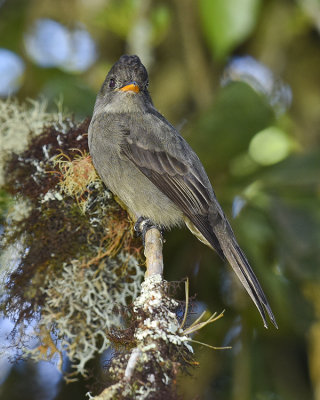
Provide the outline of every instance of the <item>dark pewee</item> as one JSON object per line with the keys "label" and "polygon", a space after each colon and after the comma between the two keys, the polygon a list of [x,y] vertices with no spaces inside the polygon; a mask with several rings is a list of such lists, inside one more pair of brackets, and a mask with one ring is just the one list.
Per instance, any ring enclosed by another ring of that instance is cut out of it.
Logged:
{"label": "dark pewee", "polygon": [[245,255],[239,246],[231,227],[216,197],[206,173],[197,155],[179,133],[154,107],[148,89],[148,73],[138,57],[124,55],[113,65],[106,78],[97,97],[88,133],[89,147],[94,165],[105,184],[121,201],[136,220],[143,218],[165,229],[185,224],[196,237],[217,252],[221,258],[228,261],[260,312],[265,327],[267,327],[266,311],[273,324],[277,327],[274,315],[263,291]]}

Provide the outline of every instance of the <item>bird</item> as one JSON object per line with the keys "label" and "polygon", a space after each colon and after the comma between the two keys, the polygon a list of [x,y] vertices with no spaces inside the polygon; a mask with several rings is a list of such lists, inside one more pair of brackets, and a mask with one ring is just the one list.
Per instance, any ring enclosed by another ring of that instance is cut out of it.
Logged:
{"label": "bird", "polygon": [[147,71],[137,55],[123,55],[111,68],[106,77],[97,96],[91,121],[88,130],[88,144],[91,157],[95,168],[108,189],[119,199],[136,221],[148,221],[164,230],[177,226],[186,225],[193,234],[201,241],[217,252],[221,258],[229,263],[259,311],[265,327],[268,327],[266,313],[277,329],[277,323],[265,294],[244,253],[238,244],[230,224],[217,199],[204,167],[195,152],[177,130],[154,106],[148,88],[149,81]]}

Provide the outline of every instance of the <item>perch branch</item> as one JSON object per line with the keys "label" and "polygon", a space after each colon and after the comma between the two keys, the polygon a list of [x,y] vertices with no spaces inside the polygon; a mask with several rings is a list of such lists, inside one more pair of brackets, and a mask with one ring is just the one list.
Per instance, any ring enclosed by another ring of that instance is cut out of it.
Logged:
{"label": "perch branch", "polygon": [[144,251],[147,269],[145,275],[145,279],[141,286],[141,292],[134,302],[133,312],[138,323],[134,333],[135,346],[131,351],[121,358],[113,360],[109,369],[111,374],[117,382],[103,391],[99,396],[94,397],[95,400],[120,399],[124,398],[147,399],[152,399],[160,393],[165,398],[175,390],[176,375],[182,362],[185,363],[192,360],[192,347],[188,344],[189,338],[181,333],[180,325],[176,314],[179,304],[167,295],[166,284],[162,277],[163,272],[162,239],[161,231],[154,227],[145,232]]}
{"label": "perch branch", "polygon": [[163,246],[161,233],[157,228],[153,227],[146,232],[145,237],[145,247],[144,252],[146,259],[146,264],[147,270],[145,274],[146,278],[158,274],[162,276],[163,274],[163,259],[162,250]]}
{"label": "perch branch", "polygon": [[156,227],[152,227],[145,234],[144,252],[146,259],[147,268],[144,281],[141,285],[141,292],[134,302],[133,310],[137,324],[134,334],[135,347],[128,353],[118,359],[112,361],[109,371],[116,383],[106,389],[97,397],[91,398],[95,400],[116,400],[125,398],[136,399],[172,398],[176,390],[176,376],[182,366],[186,367],[193,364],[193,349],[189,343],[193,342],[214,349],[217,348],[191,339],[189,335],[222,317],[223,313],[219,315],[213,314],[204,322],[204,313],[188,327],[183,329],[187,318],[189,299],[189,281],[186,282],[186,310],[181,324],[177,318],[178,302],[168,296],[166,288],[167,284],[163,279],[162,234]]}

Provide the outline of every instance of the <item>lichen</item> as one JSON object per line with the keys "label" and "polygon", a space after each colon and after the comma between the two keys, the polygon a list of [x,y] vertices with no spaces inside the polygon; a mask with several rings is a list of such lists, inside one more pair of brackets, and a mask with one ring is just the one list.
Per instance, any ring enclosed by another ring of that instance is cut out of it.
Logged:
{"label": "lichen", "polygon": [[135,346],[131,352],[119,353],[111,362],[108,371],[115,383],[107,388],[98,396],[94,397],[95,400],[117,399],[136,399],[140,400],[149,399],[155,400],[162,399],[179,399],[176,389],[176,379],[178,372],[189,369],[193,364],[193,351],[191,346],[187,344],[190,338],[184,334],[176,314],[180,304],[168,295],[168,283],[162,280],[161,275],[154,275],[146,278],[142,284],[141,293],[134,302],[133,311],[137,324],[132,334]]}
{"label": "lichen", "polygon": [[[66,355],[70,360],[74,373],[86,374],[87,362],[110,345],[115,329],[126,330],[124,315],[129,315],[128,306],[138,295],[143,272],[138,265],[141,255],[141,242],[134,237],[132,226],[126,212],[118,205],[95,172],[88,152],[87,139],[88,119],[78,124],[60,113],[54,114],[47,113],[44,106],[34,102],[31,107],[8,101],[0,103],[0,109],[6,110],[0,117],[3,124],[0,136],[9,142],[2,151],[6,160],[2,177],[2,188],[10,200],[11,206],[7,207],[3,236],[1,241],[2,253],[0,268],[1,281],[0,286],[0,314],[12,319],[15,325],[12,335],[24,355],[37,360],[51,360],[58,356],[58,366],[62,367],[62,358]],[[27,347],[27,328],[32,321],[38,342],[37,346],[31,349]],[[21,146],[16,143],[21,139]]]}
{"label": "lichen", "polygon": [[[45,329],[50,332],[57,332],[56,338],[57,348],[56,352],[60,354],[65,351],[75,371],[73,375],[81,374],[86,376],[86,365],[89,360],[93,359],[96,353],[101,353],[110,346],[109,330],[123,326],[122,315],[119,310],[127,308],[127,298],[135,298],[138,291],[137,283],[142,277],[142,273],[136,259],[130,255],[127,261],[127,272],[136,278],[130,282],[118,272],[122,265],[120,260],[105,258],[94,264],[87,266],[89,260],[74,260],[68,265],[64,265],[61,276],[54,280],[50,277],[49,281],[44,286],[43,291],[46,295],[46,301],[41,310],[41,317],[38,323],[38,331]],[[42,344],[29,352],[35,360],[40,358],[42,349]]]}
{"label": "lichen", "polygon": [[[46,124],[50,125],[54,124],[61,129],[62,121],[67,118],[62,114],[61,110],[57,110],[57,112],[50,113],[46,111],[47,105],[45,102],[40,102],[29,100],[29,102],[20,104],[17,100],[11,99],[6,100],[0,99],[0,141],[1,145],[0,150],[0,186],[4,184],[4,178],[3,173],[5,164],[6,156],[14,151],[17,153],[21,152],[26,148],[31,134],[36,136],[42,133],[43,129]],[[71,126],[68,123],[68,128]]]}

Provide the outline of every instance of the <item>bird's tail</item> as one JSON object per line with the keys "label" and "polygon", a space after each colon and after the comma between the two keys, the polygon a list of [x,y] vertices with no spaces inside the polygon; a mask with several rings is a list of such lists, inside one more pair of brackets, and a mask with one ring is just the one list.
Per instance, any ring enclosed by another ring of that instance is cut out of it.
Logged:
{"label": "bird's tail", "polygon": [[275,327],[278,328],[276,321],[270,306],[257,278],[254,273],[246,257],[237,242],[231,227],[226,218],[217,220],[212,223],[200,216],[192,215],[189,217],[184,217],[185,223],[192,233],[201,241],[216,251],[222,259],[227,260],[245,288],[258,309],[263,320],[264,325],[267,329],[268,325],[266,319],[266,311]]}
{"label": "bird's tail", "polygon": [[275,327],[278,328],[276,321],[270,306],[258,280],[253,271],[245,255],[238,244],[231,228],[227,222],[227,226],[219,225],[215,227],[214,232],[219,242],[222,251],[225,257],[232,267],[258,309],[263,320],[265,328],[268,328],[265,311],[266,311]]}

